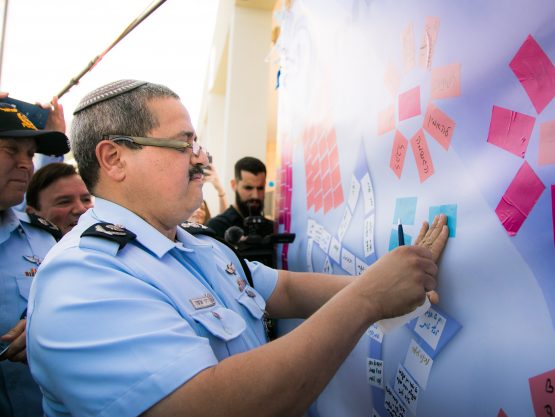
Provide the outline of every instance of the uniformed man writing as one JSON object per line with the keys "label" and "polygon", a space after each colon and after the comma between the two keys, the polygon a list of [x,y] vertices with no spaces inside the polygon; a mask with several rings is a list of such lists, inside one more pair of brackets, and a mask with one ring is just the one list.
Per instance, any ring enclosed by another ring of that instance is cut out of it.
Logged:
{"label": "uniformed man writing", "polygon": [[[446,243],[448,232],[444,217],[437,219],[429,230],[424,226],[415,246],[402,247],[387,254],[356,279],[320,274],[277,271],[258,263],[246,263],[244,267],[230,248],[207,236],[191,235],[179,226],[202,202],[202,165],[207,165],[206,153],[199,147],[189,114],[174,93],[163,86],[125,79],[94,91],[77,106],[70,136],[81,176],[96,199],[94,207],[81,216],[80,221],[47,256],[34,283],[29,301],[28,352],[32,373],[43,389],[45,413],[49,416],[76,415],[131,416],[142,414],[149,416],[295,416],[303,413],[331,378],[368,327],[377,320],[407,313],[425,301],[426,292],[436,288],[437,260]],[[267,344],[263,323],[264,311],[274,317],[302,317],[309,318],[289,334]]]}

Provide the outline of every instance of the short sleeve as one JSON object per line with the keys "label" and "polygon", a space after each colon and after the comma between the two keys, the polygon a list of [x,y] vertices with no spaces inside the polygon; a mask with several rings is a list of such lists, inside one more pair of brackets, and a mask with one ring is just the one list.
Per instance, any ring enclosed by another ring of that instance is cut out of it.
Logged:
{"label": "short sleeve", "polygon": [[247,265],[251,271],[253,279],[254,287],[262,296],[266,301],[270,298],[277,284],[278,275],[278,271],[263,264],[259,262],[254,262],[246,261]]}

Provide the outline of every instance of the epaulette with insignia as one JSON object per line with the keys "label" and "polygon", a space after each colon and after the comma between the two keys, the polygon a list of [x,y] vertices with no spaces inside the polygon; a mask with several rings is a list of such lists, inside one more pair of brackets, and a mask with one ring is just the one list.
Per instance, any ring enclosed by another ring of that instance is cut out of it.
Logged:
{"label": "epaulette with insignia", "polygon": [[180,227],[189,233],[193,235],[199,234],[206,235],[211,237],[215,237],[216,235],[215,231],[212,229],[204,225],[195,222],[187,221],[186,221],[182,223],[181,222]]}
{"label": "epaulette with insignia", "polygon": [[97,223],[85,230],[81,236],[83,237],[88,236],[92,236],[99,237],[113,241],[119,243],[119,249],[121,249],[129,242],[135,239],[136,235],[132,232],[126,229],[122,226],[109,223]]}
{"label": "epaulette with insignia", "polygon": [[57,242],[61,239],[63,235],[61,230],[53,223],[48,220],[34,214],[27,214],[30,220],[30,224],[36,227],[46,231],[52,235]]}

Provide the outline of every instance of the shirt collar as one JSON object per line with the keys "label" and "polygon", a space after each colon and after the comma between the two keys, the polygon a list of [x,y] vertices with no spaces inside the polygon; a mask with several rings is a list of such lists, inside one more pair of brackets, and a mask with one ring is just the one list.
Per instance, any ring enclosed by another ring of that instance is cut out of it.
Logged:
{"label": "shirt collar", "polygon": [[0,243],[4,242],[9,239],[10,234],[21,224],[15,212],[12,208],[8,208],[0,213],[1,214],[0,221]]}

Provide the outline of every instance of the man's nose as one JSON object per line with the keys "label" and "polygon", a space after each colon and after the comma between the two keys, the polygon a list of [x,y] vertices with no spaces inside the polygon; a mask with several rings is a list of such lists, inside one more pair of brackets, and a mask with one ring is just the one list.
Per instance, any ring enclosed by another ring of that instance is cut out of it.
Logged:
{"label": "man's nose", "polygon": [[198,155],[196,155],[192,154],[191,161],[191,165],[203,164],[201,165],[206,166],[208,166],[209,165],[208,154],[205,148],[201,147],[199,151]]}

